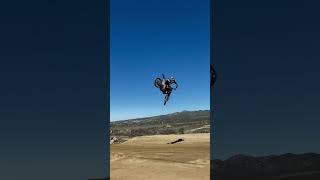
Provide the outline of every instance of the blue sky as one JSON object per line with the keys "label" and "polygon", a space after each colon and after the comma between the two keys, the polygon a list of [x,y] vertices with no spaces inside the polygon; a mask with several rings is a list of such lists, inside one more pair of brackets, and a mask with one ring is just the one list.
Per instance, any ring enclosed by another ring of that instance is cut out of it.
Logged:
{"label": "blue sky", "polygon": [[[179,111],[186,110],[209,109],[210,105],[209,72],[210,56],[209,33],[210,18],[209,0],[201,1],[192,0],[187,2],[181,0],[149,1],[143,0],[133,1],[115,0],[111,1],[110,46],[111,75],[110,80],[110,105],[111,121],[118,120],[164,114]],[[161,76],[161,72],[168,76],[174,76],[179,84],[179,89],[173,93],[170,100],[166,106],[163,106],[163,96],[160,91],[153,86],[154,78]]]}

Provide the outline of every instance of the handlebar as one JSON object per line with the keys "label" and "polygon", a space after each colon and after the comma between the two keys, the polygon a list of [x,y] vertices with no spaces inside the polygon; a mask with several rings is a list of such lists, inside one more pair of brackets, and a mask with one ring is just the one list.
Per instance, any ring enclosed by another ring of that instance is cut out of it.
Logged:
{"label": "handlebar", "polygon": [[174,88],[172,88],[176,90],[178,87],[178,85],[176,81],[174,81],[176,80],[172,81],[169,83],[174,84],[177,86]]}

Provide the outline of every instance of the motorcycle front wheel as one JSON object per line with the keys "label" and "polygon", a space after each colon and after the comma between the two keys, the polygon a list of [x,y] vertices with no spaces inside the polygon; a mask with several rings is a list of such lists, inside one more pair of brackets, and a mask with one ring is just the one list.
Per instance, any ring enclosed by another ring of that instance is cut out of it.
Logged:
{"label": "motorcycle front wheel", "polygon": [[161,78],[156,78],[154,82],[154,86],[157,88],[160,88],[161,86],[161,82],[162,82]]}

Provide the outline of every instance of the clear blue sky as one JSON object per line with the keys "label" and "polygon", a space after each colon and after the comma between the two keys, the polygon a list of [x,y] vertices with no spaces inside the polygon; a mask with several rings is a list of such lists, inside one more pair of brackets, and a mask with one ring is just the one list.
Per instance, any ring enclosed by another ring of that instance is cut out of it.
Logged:
{"label": "clear blue sky", "polygon": [[[209,0],[198,1],[194,0],[187,1],[177,0],[151,1],[143,0],[133,1],[115,0],[111,2],[111,35],[110,47],[111,49],[111,74],[110,105],[111,121],[118,120],[164,114],[178,111],[187,110],[209,109],[210,105],[209,70],[210,58],[210,46],[209,42],[210,32],[210,16]],[[170,100],[166,106],[163,106],[163,96],[160,91],[153,86],[154,78],[161,76],[161,72],[168,76],[174,76],[179,84],[178,90],[173,93]]]}

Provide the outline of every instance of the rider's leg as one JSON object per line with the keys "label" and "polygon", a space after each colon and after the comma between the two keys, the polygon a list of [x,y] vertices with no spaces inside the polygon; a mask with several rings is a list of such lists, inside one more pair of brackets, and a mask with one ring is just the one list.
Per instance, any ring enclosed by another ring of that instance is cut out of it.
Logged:
{"label": "rider's leg", "polygon": [[169,92],[171,91],[167,92],[164,98],[164,104],[165,106],[168,101],[171,93],[171,92]]}
{"label": "rider's leg", "polygon": [[167,97],[168,95],[167,93],[164,97],[164,105],[166,105],[167,101]]}

